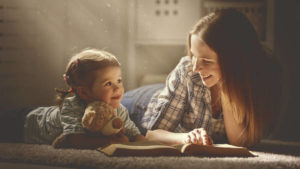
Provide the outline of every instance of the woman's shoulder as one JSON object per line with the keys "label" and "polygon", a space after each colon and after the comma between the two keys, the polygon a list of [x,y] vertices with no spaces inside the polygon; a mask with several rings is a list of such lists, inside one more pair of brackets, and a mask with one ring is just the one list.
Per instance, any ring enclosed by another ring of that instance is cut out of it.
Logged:
{"label": "woman's shoulder", "polygon": [[187,70],[192,71],[192,62],[190,56],[185,56],[181,58],[177,66],[177,67]]}
{"label": "woman's shoulder", "polygon": [[174,67],[173,73],[174,73],[178,76],[182,76],[180,77],[185,78],[191,76],[192,76],[192,64],[191,60],[189,56],[185,56],[183,57],[182,57],[175,68]]}
{"label": "woman's shoulder", "polygon": [[184,78],[189,79],[190,79],[191,82],[196,85],[200,85],[202,86],[203,84],[200,76],[199,73],[195,72],[193,72],[193,67],[192,62],[190,56],[185,56],[181,58],[176,68],[174,69],[178,69],[184,77]]}

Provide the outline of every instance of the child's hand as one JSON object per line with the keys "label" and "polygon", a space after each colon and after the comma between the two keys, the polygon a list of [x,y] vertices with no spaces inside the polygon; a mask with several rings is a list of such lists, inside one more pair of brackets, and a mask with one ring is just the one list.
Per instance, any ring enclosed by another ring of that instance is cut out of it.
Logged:
{"label": "child's hand", "polygon": [[70,147],[70,144],[68,140],[66,135],[60,134],[62,135],[60,135],[53,141],[52,146],[55,148],[66,148]]}
{"label": "child's hand", "polygon": [[198,128],[193,130],[188,133],[187,134],[187,138],[185,139],[185,143],[199,144],[202,145],[211,145],[213,144],[213,140],[208,135],[205,129],[201,128]]}

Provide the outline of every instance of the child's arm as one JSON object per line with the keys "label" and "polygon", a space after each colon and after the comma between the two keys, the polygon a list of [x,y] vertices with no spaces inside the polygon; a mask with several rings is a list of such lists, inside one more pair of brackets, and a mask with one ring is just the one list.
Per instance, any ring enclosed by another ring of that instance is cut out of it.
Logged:
{"label": "child's arm", "polygon": [[95,149],[99,147],[108,145],[114,143],[129,142],[129,141],[128,137],[123,134],[122,135],[114,136],[92,136],[85,134],[81,133],[79,134],[61,135],[55,139],[55,140],[52,145],[56,148],[69,148],[88,149]]}

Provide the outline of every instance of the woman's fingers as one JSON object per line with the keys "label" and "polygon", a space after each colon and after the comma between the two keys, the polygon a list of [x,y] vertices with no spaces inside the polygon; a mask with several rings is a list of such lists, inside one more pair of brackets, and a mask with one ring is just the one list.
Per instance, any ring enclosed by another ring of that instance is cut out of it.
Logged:
{"label": "woman's fingers", "polygon": [[208,143],[208,136],[206,130],[205,131],[202,127],[201,130],[202,128],[201,132],[201,136],[203,144],[203,145],[207,145]]}
{"label": "woman's fingers", "polygon": [[187,144],[190,144],[191,142],[191,138],[189,134],[188,133],[187,137],[184,142]]}
{"label": "woman's fingers", "polygon": [[185,141],[185,143],[197,144],[202,145],[211,145],[213,144],[213,140],[208,135],[205,129],[201,128],[198,128],[193,130],[188,133],[187,132],[187,137]]}
{"label": "woman's fingers", "polygon": [[199,133],[201,133],[198,129],[194,129],[194,130],[190,132],[191,139],[191,143],[194,144],[202,144],[201,134]]}

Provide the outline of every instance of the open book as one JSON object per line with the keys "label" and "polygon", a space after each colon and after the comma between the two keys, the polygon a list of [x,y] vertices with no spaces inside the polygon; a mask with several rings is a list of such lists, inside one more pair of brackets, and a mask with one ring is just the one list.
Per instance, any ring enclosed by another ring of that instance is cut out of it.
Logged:
{"label": "open book", "polygon": [[212,146],[208,146],[192,144],[187,144],[172,146],[170,146],[154,142],[128,142],[130,143],[112,144],[103,148],[98,148],[97,150],[102,152],[109,156],[179,156],[184,155],[191,156],[214,157],[253,157],[257,156],[244,147],[233,146],[228,144],[215,144]]}

